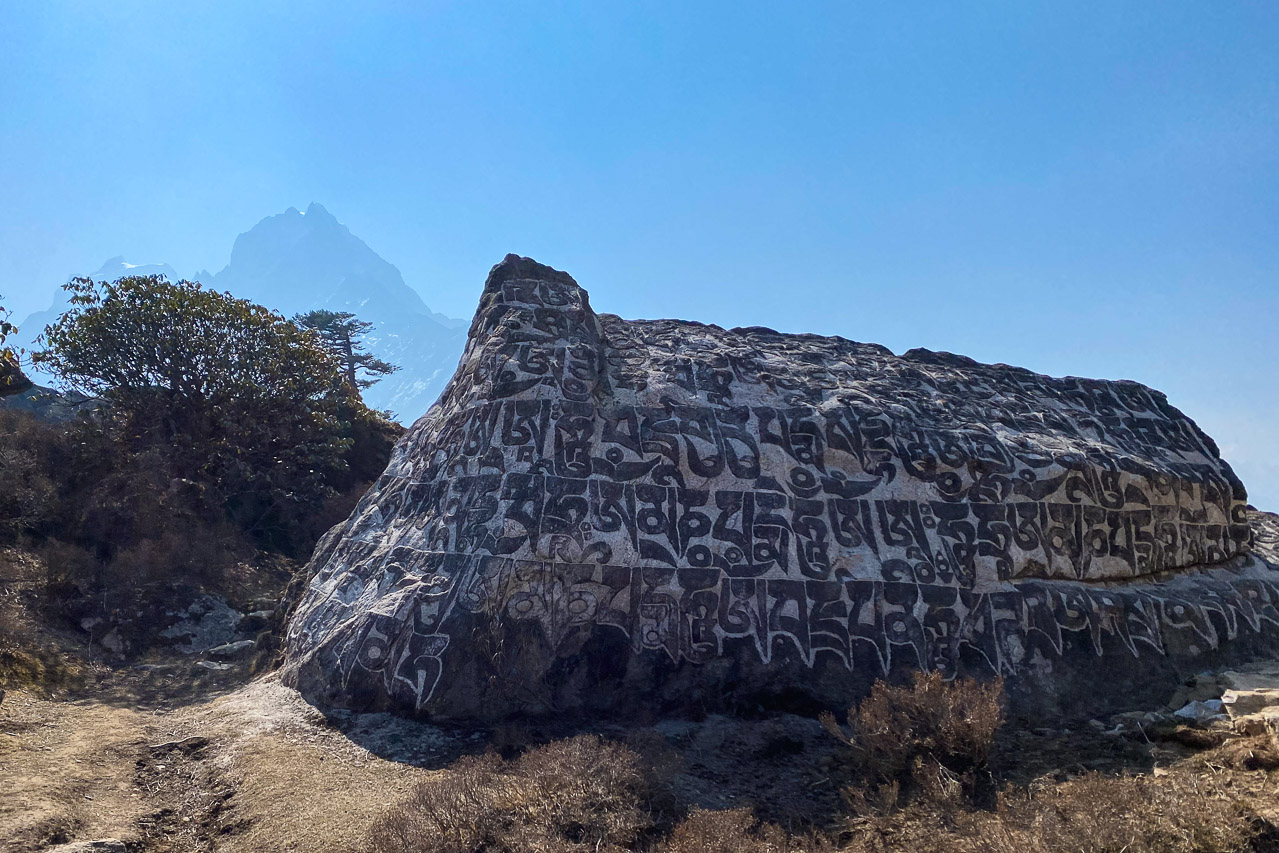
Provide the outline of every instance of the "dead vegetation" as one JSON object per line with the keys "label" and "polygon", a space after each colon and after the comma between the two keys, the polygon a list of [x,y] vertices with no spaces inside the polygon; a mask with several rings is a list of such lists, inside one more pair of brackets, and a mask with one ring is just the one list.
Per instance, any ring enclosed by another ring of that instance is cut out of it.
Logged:
{"label": "dead vegetation", "polygon": [[624,745],[606,742],[594,735],[581,735],[533,749],[511,762],[494,753],[460,759],[449,770],[423,781],[406,801],[388,813],[369,833],[369,849],[375,853],[463,853],[467,851],[544,851],[548,853],[627,850],[653,826],[649,776],[637,753]]}
{"label": "dead vegetation", "polygon": [[1003,723],[1002,682],[998,679],[985,684],[969,679],[948,682],[936,671],[916,673],[911,686],[895,686],[882,681],[876,682],[869,696],[848,713],[848,729],[841,727],[831,713],[822,714],[822,724],[851,751],[851,770],[858,783],[844,790],[845,799],[859,812],[869,808],[894,809],[904,794],[924,796],[939,801],[972,796],[983,777],[997,731]]}
{"label": "dead vegetation", "polygon": [[[368,848],[376,853],[479,853],[491,851],[643,851],[647,853],[872,853],[900,850],[926,850],[941,853],[1156,853],[1230,853],[1279,849],[1279,834],[1267,805],[1274,794],[1279,755],[1268,737],[1240,738],[1216,732],[1168,739],[1168,748],[1182,750],[1183,759],[1149,773],[1052,773],[1025,784],[994,780],[987,766],[1003,721],[1000,683],[947,682],[935,674],[919,674],[910,686],[877,685],[868,698],[850,712],[846,728],[828,717],[823,722],[845,747],[841,759],[847,813],[824,826],[783,826],[761,820],[750,807],[712,809],[676,805],[662,790],[671,776],[646,770],[649,752],[585,735],[537,746],[508,761],[495,752],[462,760],[422,781],[406,800],[390,808],[369,833]],[[1058,760],[1070,758],[1064,743]],[[989,790],[975,783],[985,775]]]}

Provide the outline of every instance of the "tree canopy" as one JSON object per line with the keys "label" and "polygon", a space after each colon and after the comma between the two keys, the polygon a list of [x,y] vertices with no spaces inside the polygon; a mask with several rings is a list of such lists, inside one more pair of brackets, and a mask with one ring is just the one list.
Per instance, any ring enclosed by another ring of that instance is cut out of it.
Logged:
{"label": "tree canopy", "polygon": [[363,337],[374,328],[372,323],[358,320],[353,313],[319,309],[294,316],[294,322],[317,333],[322,343],[339,362],[348,387],[354,392],[370,387],[382,378],[399,370],[399,366],[391,364],[365,351]]}
{"label": "tree canopy", "polygon": [[125,277],[112,284],[78,277],[65,285],[73,307],[45,329],[35,361],[77,389],[104,399],[120,436],[135,443],[161,449],[176,474],[209,484],[236,516],[266,518],[282,504],[316,504],[332,492],[329,481],[345,467],[343,456],[350,443],[351,402],[343,391],[339,365],[315,334],[260,306],[186,281],[171,282],[160,276]]}
{"label": "tree canopy", "polygon": [[18,356],[11,348],[4,347],[7,338],[19,330],[9,321],[10,313],[3,305],[3,295],[0,295],[0,397],[8,396],[25,390],[31,386],[30,382],[22,373]]}

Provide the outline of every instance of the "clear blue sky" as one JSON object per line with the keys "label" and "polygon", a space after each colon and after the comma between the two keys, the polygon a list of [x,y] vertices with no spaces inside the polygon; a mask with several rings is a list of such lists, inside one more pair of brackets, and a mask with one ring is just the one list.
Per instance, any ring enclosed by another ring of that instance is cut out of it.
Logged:
{"label": "clear blue sky", "polygon": [[0,3],[0,288],[19,315],[44,306],[68,272],[94,270],[108,256],[172,264],[183,273],[225,265],[233,236],[267,215],[318,200],[399,268],[436,311],[469,317],[486,269],[511,250],[573,272],[602,311],[845,335],[902,350],[921,345],[1053,373],[1136,379],[1160,388],[1216,437],[1262,507],[1279,509],[1279,2],[1168,2],[668,3],[481,3],[17,2]]}

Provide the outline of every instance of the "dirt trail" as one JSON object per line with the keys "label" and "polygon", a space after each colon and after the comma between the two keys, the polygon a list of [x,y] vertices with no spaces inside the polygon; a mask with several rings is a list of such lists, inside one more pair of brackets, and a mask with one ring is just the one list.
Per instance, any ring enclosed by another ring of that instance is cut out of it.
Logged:
{"label": "dirt trail", "polygon": [[147,804],[134,783],[135,763],[147,739],[152,720],[147,713],[92,703],[67,703],[45,700],[24,692],[10,691],[0,706],[0,851],[39,849],[45,843],[68,841],[78,837],[126,836],[133,831]]}
{"label": "dirt trail", "polygon": [[[374,754],[329,726],[323,716],[268,676],[209,701],[149,711],[96,701],[55,702],[24,691],[11,691],[0,705],[0,851],[39,851],[62,842],[110,837],[122,839],[135,851],[347,851],[388,804],[400,798],[424,771]],[[439,730],[395,733],[412,723],[387,719],[376,722],[366,733],[375,750],[394,741],[429,742]]]}

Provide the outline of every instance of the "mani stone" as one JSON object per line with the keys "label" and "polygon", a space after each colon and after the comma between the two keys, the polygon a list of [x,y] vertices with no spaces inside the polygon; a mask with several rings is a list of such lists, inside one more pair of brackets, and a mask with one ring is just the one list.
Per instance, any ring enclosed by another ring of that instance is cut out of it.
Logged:
{"label": "mani stone", "polygon": [[309,566],[310,579],[288,628],[284,679],[317,704],[446,718],[495,718],[511,714],[654,713],[845,707],[879,678],[901,679],[918,668],[979,677],[1004,676],[1014,703],[1059,711],[1170,690],[1192,673],[1275,651],[1279,634],[1279,519],[1247,508],[1244,488],[1211,439],[1158,392],[1135,382],[1056,378],[923,349],[904,353],[840,338],[670,320],[628,321],[595,311],[570,275],[511,254],[488,277],[458,370],[439,400],[398,443],[388,468],[347,519],[322,539]]}

